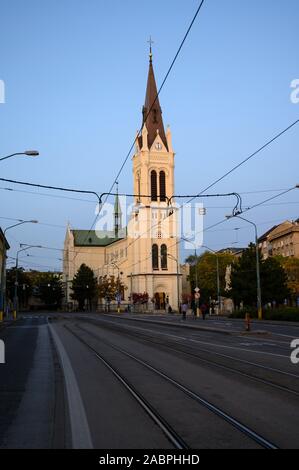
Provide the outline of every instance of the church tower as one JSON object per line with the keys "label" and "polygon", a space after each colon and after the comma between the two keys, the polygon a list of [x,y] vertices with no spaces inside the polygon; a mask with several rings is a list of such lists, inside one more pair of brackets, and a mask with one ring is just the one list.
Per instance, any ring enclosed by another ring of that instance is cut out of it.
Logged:
{"label": "church tower", "polygon": [[168,203],[174,194],[174,160],[175,156],[172,146],[171,132],[169,127],[165,130],[157,89],[153,65],[152,51],[150,48],[149,67],[145,100],[142,112],[142,134],[136,136],[135,153],[133,157],[133,172],[135,204],[131,222],[131,229],[128,234],[129,238],[134,238],[133,243],[128,245],[132,251],[130,258],[136,261],[132,267],[131,280],[131,291],[138,293],[147,292],[154,301],[155,308],[162,309],[169,303],[173,308],[177,308],[180,295],[179,252],[176,223],[176,213]]}

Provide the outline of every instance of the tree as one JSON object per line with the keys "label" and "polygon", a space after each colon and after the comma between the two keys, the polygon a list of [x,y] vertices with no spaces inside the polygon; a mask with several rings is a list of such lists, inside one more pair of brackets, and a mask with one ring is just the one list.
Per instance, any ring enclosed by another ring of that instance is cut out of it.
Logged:
{"label": "tree", "polygon": [[98,290],[97,280],[91,268],[84,264],[82,264],[73,279],[71,287],[73,292],[72,291],[71,298],[77,301],[79,305],[79,309],[83,311],[86,301],[87,301],[88,306],[91,310],[92,302],[97,298]]}
{"label": "tree", "polygon": [[23,267],[17,269],[15,267],[10,269],[6,273],[6,298],[12,302],[13,302],[14,298],[15,289],[16,273],[18,270],[18,302],[20,307],[24,307],[28,304],[28,300],[33,291],[32,284],[29,273],[25,272]]}
{"label": "tree", "polygon": [[124,291],[126,288],[120,278],[110,275],[111,276],[106,275],[104,276],[100,277],[99,281],[98,292],[99,298],[104,299],[108,301],[115,300],[120,293],[122,299],[124,295]]}
{"label": "tree", "polygon": [[149,300],[149,296],[148,293],[144,292],[145,293],[132,293],[132,301],[134,305],[137,304],[147,304]]}
{"label": "tree", "polygon": [[286,272],[278,260],[271,257],[262,262],[261,271],[261,277],[262,299],[263,303],[275,301],[279,304],[283,304],[285,300],[290,297],[290,291],[288,287],[288,278]]}
{"label": "tree", "polygon": [[299,293],[299,260],[298,258],[290,257],[285,257],[279,256],[281,257],[277,257],[277,259],[284,269],[287,275],[288,280],[287,283],[292,298],[295,299],[298,297]]}
{"label": "tree", "polygon": [[36,285],[37,290],[36,295],[46,306],[50,306],[53,308],[60,308],[64,294],[62,283],[59,275],[49,272],[43,272],[45,273],[40,273],[40,275]]}
{"label": "tree", "polygon": [[[252,305],[256,306],[257,300],[257,287],[256,264],[256,249],[254,244],[250,244],[248,248],[244,250],[241,257],[232,265],[231,276],[231,289],[229,292],[229,296],[233,298],[235,305],[239,305],[242,301],[246,306]],[[261,254],[260,257],[260,266],[262,262]]]}
{"label": "tree", "polygon": [[[228,294],[233,298],[235,305],[239,305],[242,301],[246,306],[256,306],[257,302],[257,283],[256,260],[256,249],[254,244],[250,244],[236,263],[233,263],[231,275],[231,290]],[[277,260],[273,258],[269,258],[266,260],[262,260],[261,253],[259,253],[261,286],[262,294],[262,302],[266,303],[274,301],[278,303],[283,303],[284,299],[289,296],[289,290],[287,284],[287,275],[283,268]]]}
{"label": "tree", "polygon": [[187,258],[185,261],[191,265],[189,280],[191,285],[192,293],[196,285],[196,277],[198,282],[198,286],[201,290],[202,299],[208,301],[209,298],[217,298],[217,256],[219,265],[220,291],[221,295],[225,295],[225,289],[226,283],[225,279],[227,267],[235,261],[235,257],[231,254],[227,253],[217,253],[217,255],[210,252],[204,252],[201,256],[197,257],[193,255]]}

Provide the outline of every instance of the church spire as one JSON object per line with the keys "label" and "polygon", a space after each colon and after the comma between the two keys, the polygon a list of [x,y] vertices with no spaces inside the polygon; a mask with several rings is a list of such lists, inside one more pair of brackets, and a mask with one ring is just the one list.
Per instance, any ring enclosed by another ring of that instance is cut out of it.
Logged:
{"label": "church spire", "polygon": [[120,203],[118,191],[118,182],[116,182],[116,193],[114,207],[114,228],[115,238],[118,238],[120,229],[123,227],[121,227],[121,223],[122,213]]}
{"label": "church spire", "polygon": [[143,126],[145,123],[148,133],[148,147],[151,147],[158,133],[164,144],[166,148],[168,148],[162,116],[162,112],[157,94],[157,89],[154,72],[152,60],[152,40],[150,39],[149,69],[148,76],[145,103],[143,109]]}

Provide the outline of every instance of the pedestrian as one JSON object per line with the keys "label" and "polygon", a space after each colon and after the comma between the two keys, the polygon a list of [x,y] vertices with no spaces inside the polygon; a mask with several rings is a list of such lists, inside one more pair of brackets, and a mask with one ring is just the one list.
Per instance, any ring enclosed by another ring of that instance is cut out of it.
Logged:
{"label": "pedestrian", "polygon": [[186,320],[186,316],[188,308],[188,305],[185,301],[182,306],[182,317],[184,321]]}
{"label": "pedestrian", "polygon": [[192,306],[193,316],[194,320],[196,320],[197,316],[197,302],[194,298],[192,301],[191,308]]}
{"label": "pedestrian", "polygon": [[201,308],[202,316],[202,317],[204,321],[207,313],[208,306],[207,308],[207,305],[205,303],[203,303],[200,308]]}
{"label": "pedestrian", "polygon": [[168,313],[171,314],[172,312],[172,308],[170,304],[168,307]]}

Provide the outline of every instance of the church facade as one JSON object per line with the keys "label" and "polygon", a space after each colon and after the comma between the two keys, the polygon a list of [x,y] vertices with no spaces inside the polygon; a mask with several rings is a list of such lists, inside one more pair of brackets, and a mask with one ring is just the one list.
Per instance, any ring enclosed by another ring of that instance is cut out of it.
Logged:
{"label": "church facade", "polygon": [[174,193],[174,179],[175,157],[172,145],[171,132],[169,126],[165,131],[157,90],[151,54],[150,55],[149,68],[145,101],[142,112],[142,133],[136,136],[134,155],[132,159],[134,204],[127,227],[121,228],[121,204],[117,195],[114,207],[114,231],[99,233],[98,231],[76,230],[67,227],[64,247],[63,268],[64,281],[67,287],[67,301],[70,301],[71,281],[83,262],[91,268],[99,279],[106,275],[120,276],[122,283],[126,286],[122,299],[123,303],[130,303],[133,295],[147,293],[153,310],[163,310],[168,304],[174,309],[178,309],[181,297],[181,289],[182,283],[180,271],[179,235],[178,231],[177,214],[172,197]]}

